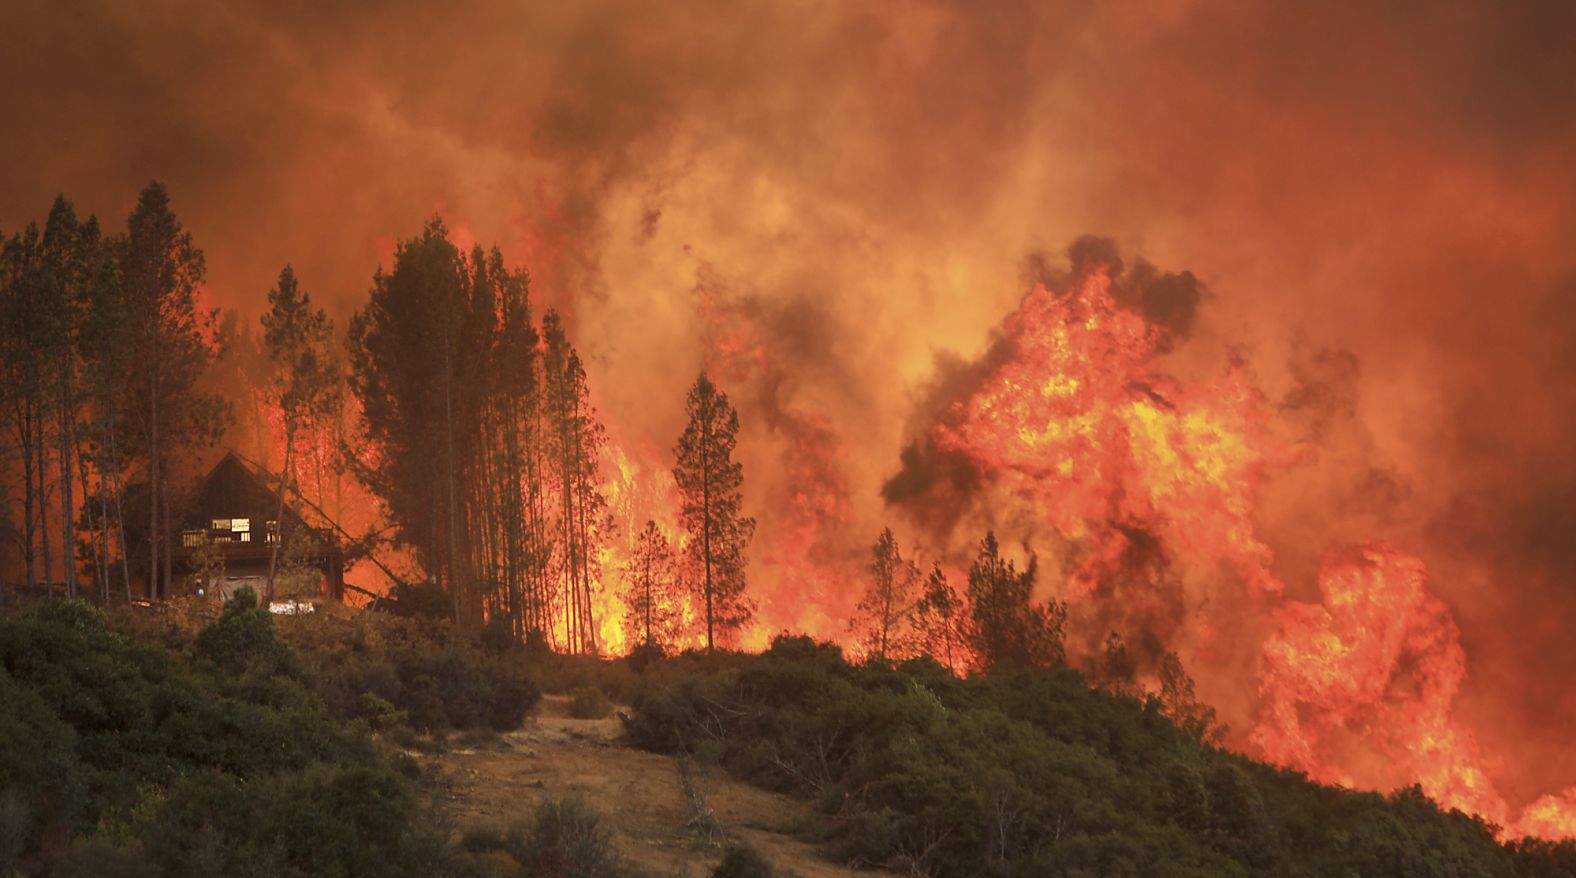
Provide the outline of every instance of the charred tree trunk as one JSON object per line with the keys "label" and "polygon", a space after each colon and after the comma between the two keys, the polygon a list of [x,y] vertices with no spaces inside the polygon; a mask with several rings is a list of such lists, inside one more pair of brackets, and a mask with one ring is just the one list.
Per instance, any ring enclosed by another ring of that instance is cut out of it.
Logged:
{"label": "charred tree trunk", "polygon": [[60,480],[62,518],[63,574],[68,595],[75,597],[77,593],[76,569],[74,556],[75,542],[74,499],[72,453],[74,438],[74,414],[70,373],[70,359],[68,353],[62,355],[60,367],[60,386],[61,402],[59,423]]}
{"label": "charred tree trunk", "polygon": [[116,530],[126,600],[129,605],[133,601],[129,571],[129,555],[125,535],[121,465],[118,448],[115,412],[112,401],[109,405],[108,427],[110,466],[115,504]]}
{"label": "charred tree trunk", "polygon": [[23,497],[23,538],[22,543],[25,577],[25,582],[29,590],[37,586],[35,547],[35,522],[34,509],[36,502],[33,444],[33,427],[32,400],[24,396],[18,403],[16,418],[17,437],[23,465],[24,488]]}
{"label": "charred tree trunk", "polygon": [[288,486],[291,482],[291,474],[295,427],[287,422],[285,426],[285,450],[277,495],[275,520],[278,538],[272,541],[266,585],[265,602],[270,602],[274,599],[278,557],[285,537],[283,512],[285,507],[285,497]]}
{"label": "charred tree trunk", "polygon": [[44,583],[47,597],[53,597],[52,555],[49,534],[48,499],[47,444],[45,432],[45,416],[46,406],[40,404],[37,409],[37,436],[38,440],[35,444],[38,461],[37,480],[39,490],[38,519]]}
{"label": "charred tree trunk", "polygon": [[150,599],[157,600],[161,598],[159,567],[160,554],[159,517],[160,452],[157,359],[157,333],[155,333],[153,368],[150,374],[148,491],[149,495],[149,558],[148,583]]}

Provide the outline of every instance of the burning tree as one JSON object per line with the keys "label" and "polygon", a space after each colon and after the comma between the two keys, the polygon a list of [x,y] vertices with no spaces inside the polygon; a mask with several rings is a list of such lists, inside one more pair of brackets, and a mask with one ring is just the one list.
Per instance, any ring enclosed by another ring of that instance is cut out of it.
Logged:
{"label": "burning tree", "polygon": [[913,561],[903,558],[891,529],[886,527],[872,548],[871,579],[850,623],[849,630],[859,635],[868,657],[877,661],[906,657],[911,650],[914,638],[914,614],[918,603],[915,596],[919,583],[919,572]]}
{"label": "burning tree", "polygon": [[696,582],[705,607],[707,651],[713,651],[716,628],[736,629],[748,619],[753,609],[745,594],[746,549],[755,528],[755,519],[741,515],[742,466],[733,460],[739,424],[737,414],[727,398],[702,371],[687,398],[688,423],[675,448],[677,461],[673,474],[681,495],[681,517],[688,534],[687,553],[697,573]]}

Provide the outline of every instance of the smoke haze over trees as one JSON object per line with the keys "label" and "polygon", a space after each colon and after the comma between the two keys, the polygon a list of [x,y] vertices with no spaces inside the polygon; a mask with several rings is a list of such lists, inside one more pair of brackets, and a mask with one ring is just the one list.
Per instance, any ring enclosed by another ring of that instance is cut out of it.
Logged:
{"label": "smoke haze over trees", "polygon": [[[1034,570],[1034,606],[1081,588],[1098,598],[1068,606],[1068,661],[1098,660],[1114,630],[1141,677],[1158,679],[1180,648],[1204,700],[1249,733],[1262,644],[1309,645],[1288,626],[1319,616],[1328,550],[1382,539],[1424,563],[1471,667],[1449,677],[1454,714],[1504,766],[1506,795],[1519,801],[1576,781],[1576,699],[1561,671],[1575,664],[1575,352],[1576,62],[1567,48],[1576,20],[1570,3],[1465,1],[1423,14],[1407,4],[1264,6],[1164,3],[1141,10],[1068,3],[672,6],[660,22],[626,0],[555,6],[480,0],[433,11],[177,1],[152,15],[117,4],[8,3],[0,30],[30,36],[0,57],[0,113],[21,135],[0,139],[0,227],[7,235],[6,296],[7,563],[22,579],[63,581],[76,541],[100,591],[165,570],[170,492],[214,433],[211,386],[192,387],[191,409],[152,387],[152,364],[132,239],[150,240],[158,205],[138,203],[143,180],[168,182],[179,218],[166,250],[206,279],[190,314],[211,353],[211,308],[233,327],[219,366],[241,364],[267,289],[288,259],[341,329],[406,259],[432,273],[426,339],[411,339],[427,384],[354,395],[328,448],[302,449],[303,491],[323,500],[358,416],[388,433],[371,443],[412,452],[359,460],[415,555],[394,573],[452,584],[451,614],[496,614],[562,648],[598,649],[624,621],[592,612],[621,581],[622,559],[663,494],[692,376],[707,367],[738,411],[742,507],[759,521],[745,573],[762,633],[788,627],[840,638],[858,604],[871,535],[887,527],[929,575],[915,615],[938,656],[973,622],[965,596],[982,533],[995,532],[1001,553]],[[1106,264],[1116,307],[1158,329],[1140,378],[1109,390],[1152,425],[1185,422],[1186,393],[1234,372],[1237,408],[1193,408],[1196,417],[1252,412],[1287,455],[1256,457],[1247,541],[1222,562],[1115,490],[1096,514],[1047,523],[1002,474],[927,437],[1003,358],[1001,326],[1037,282],[1057,298],[1092,264]],[[233,412],[271,469],[268,411],[233,392]],[[375,403],[407,392],[423,414],[402,424]],[[1234,591],[1248,566],[1263,588],[1249,601]],[[63,190],[86,221],[44,207]],[[605,437],[600,496],[587,474]],[[437,213],[447,225],[432,243],[420,223]],[[59,369],[68,334],[79,363]],[[563,338],[544,340],[551,309]]]}

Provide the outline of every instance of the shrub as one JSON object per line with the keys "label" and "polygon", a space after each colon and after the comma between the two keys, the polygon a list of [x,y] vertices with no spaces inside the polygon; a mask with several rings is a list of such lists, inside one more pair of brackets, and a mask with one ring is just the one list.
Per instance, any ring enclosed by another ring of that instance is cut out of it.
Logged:
{"label": "shrub", "polygon": [[366,721],[372,730],[379,731],[391,728],[405,721],[406,717],[405,713],[397,709],[387,700],[371,692],[365,692],[361,695],[357,717]]}
{"label": "shrub", "polygon": [[0,792],[0,874],[9,875],[19,859],[51,875],[266,875],[435,874],[448,844],[427,822],[416,819],[414,786],[380,759],[361,727],[336,721],[304,680],[267,671],[298,667],[260,612],[240,601],[201,633],[194,657],[177,654],[106,629],[101,615],[77,601],[60,601],[0,619]]}
{"label": "shrub", "polygon": [[661,643],[653,641],[637,644],[624,659],[630,668],[638,674],[642,674],[649,668],[660,663],[665,656],[664,650]]}
{"label": "shrub", "polygon": [[612,848],[610,833],[602,823],[600,815],[575,798],[543,801],[537,808],[529,828],[517,827],[508,834],[504,847],[532,878],[616,878],[623,873],[623,867]]}
{"label": "shrub", "polygon": [[522,649],[489,648],[479,634],[454,629],[448,622],[417,621],[366,612],[350,620],[328,617],[294,617],[280,620],[281,635],[302,652],[304,662],[312,668],[320,691],[339,714],[349,717],[364,717],[373,703],[366,696],[375,696],[393,707],[388,731],[400,716],[412,729],[433,734],[487,730],[508,731],[517,728],[540,700],[529,657]]}
{"label": "shrub", "polygon": [[275,635],[271,613],[258,606],[255,592],[248,586],[241,586],[226,605],[220,618],[200,631],[194,642],[194,653],[236,675],[253,667],[261,674],[298,674],[293,655]]}
{"label": "shrub", "polygon": [[745,843],[740,843],[729,846],[721,862],[712,873],[712,878],[771,878],[775,873],[769,862],[754,848]]}
{"label": "shrub", "polygon": [[436,582],[421,583],[397,583],[392,589],[386,604],[390,612],[403,617],[436,620],[446,620],[453,617],[454,605],[449,594]]}
{"label": "shrub", "polygon": [[1077,672],[1065,669],[1020,671],[957,681],[927,662],[851,667],[835,647],[800,637],[783,637],[759,657],[737,657],[640,695],[625,728],[635,745],[675,755],[712,747],[725,770],[763,787],[803,795],[829,815],[830,836],[848,862],[946,878],[982,875],[1175,875],[1330,874],[1553,875],[1571,855],[1572,847],[1531,844],[1502,847],[1480,820],[1442,812],[1417,790],[1386,797],[1315,786],[1302,778],[1214,748],[1143,702],[1092,689]]}
{"label": "shrub", "polygon": [[588,686],[577,687],[570,695],[569,708],[570,716],[579,719],[599,719],[607,717],[612,712],[612,704],[599,688]]}

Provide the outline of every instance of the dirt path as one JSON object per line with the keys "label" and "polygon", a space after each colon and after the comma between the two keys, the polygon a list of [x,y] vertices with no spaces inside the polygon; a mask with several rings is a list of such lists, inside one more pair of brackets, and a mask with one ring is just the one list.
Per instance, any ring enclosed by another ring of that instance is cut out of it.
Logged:
{"label": "dirt path", "polygon": [[[541,800],[575,795],[602,814],[614,832],[614,843],[627,859],[657,874],[705,878],[722,858],[723,836],[708,841],[705,831],[685,826],[694,812],[690,799],[682,792],[678,763],[672,758],[636,750],[622,743],[618,719],[578,720],[566,716],[565,699],[549,696],[525,727],[484,748],[452,750],[438,757],[423,757],[424,764],[434,765],[450,811],[461,828],[488,827],[500,830],[527,818]],[[810,812],[802,803],[735,782],[713,769],[698,778],[722,834],[749,842],[784,875],[818,878],[881,875],[871,871],[856,871],[831,863],[813,844],[795,837],[795,829],[805,824]]]}

